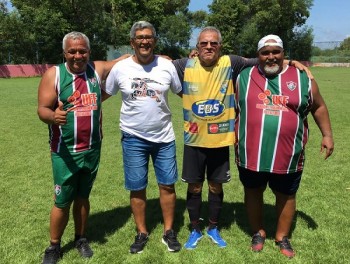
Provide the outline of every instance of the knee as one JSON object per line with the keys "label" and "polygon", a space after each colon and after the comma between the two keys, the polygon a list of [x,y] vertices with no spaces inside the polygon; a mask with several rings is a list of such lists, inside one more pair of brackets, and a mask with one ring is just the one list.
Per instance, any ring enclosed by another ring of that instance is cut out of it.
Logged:
{"label": "knee", "polygon": [[164,192],[171,193],[175,193],[175,186],[174,184],[170,185],[163,185],[159,184],[159,188],[161,192],[166,191]]}
{"label": "knee", "polygon": [[189,183],[188,186],[188,192],[191,193],[201,193],[202,189],[202,183]]}
{"label": "knee", "polygon": [[222,184],[220,183],[209,182],[208,184],[209,186],[209,190],[210,192],[215,194],[219,194],[223,192]]}

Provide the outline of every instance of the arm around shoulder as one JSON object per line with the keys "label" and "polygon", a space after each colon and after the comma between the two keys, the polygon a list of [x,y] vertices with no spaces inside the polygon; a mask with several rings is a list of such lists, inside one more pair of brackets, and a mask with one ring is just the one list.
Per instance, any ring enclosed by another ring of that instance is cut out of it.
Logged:
{"label": "arm around shoulder", "polygon": [[129,57],[133,55],[130,54],[125,54],[120,57],[113,60],[105,61],[97,61],[93,62],[95,63],[96,70],[100,76],[102,80],[105,80],[107,77],[110,71],[116,63]]}
{"label": "arm around shoulder", "polygon": [[305,71],[308,77],[312,80],[314,79],[314,78],[309,68],[300,62],[299,61],[291,60],[284,60],[284,64],[288,64],[289,66],[293,66],[302,71]]}

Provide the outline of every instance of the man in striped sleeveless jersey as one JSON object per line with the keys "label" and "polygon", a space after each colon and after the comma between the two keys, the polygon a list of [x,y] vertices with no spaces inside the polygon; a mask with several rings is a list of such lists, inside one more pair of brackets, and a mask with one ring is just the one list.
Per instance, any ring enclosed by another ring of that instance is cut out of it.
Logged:
{"label": "man in striped sleeveless jersey", "polygon": [[72,203],[75,228],[75,245],[82,257],[87,258],[92,257],[93,253],[84,235],[90,208],[89,197],[99,166],[102,136],[101,89],[101,81],[106,79],[107,75],[114,64],[125,56],[113,61],[102,61],[88,62],[91,53],[89,39],[85,34],[78,32],[71,32],[63,37],[63,51],[66,62],[50,68],[43,76],[38,89],[38,115],[43,122],[48,124],[49,132],[49,139],[53,172],[54,186],[54,205],[51,210],[50,223],[50,245],[45,251],[43,263],[56,263],[62,256],[60,241],[69,219],[70,207]]}
{"label": "man in striped sleeveless jersey", "polygon": [[263,224],[263,194],[268,184],[276,196],[277,226],[275,236],[275,243],[283,254],[291,259],[295,254],[288,237],[296,208],[296,193],[299,187],[304,166],[305,148],[308,137],[308,131],[307,114],[311,113],[322,134],[321,152],[325,151],[325,160],[332,154],[334,146],[330,120],[327,107],[321,95],[315,80],[309,78],[305,73],[292,66],[283,64],[284,57],[283,42],[277,35],[267,35],[258,42],[258,54],[259,64],[242,71],[238,77],[236,85],[237,116],[235,130],[237,139],[235,144],[236,160],[238,166],[240,179],[244,186],[245,198],[245,203],[249,220],[253,233],[251,249],[256,252],[262,251],[264,245],[266,234]]}

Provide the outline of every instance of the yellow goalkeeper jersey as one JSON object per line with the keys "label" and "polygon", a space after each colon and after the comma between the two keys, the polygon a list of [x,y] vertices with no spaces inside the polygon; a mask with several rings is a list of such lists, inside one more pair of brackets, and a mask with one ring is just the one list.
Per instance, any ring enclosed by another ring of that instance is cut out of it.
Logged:
{"label": "yellow goalkeeper jersey", "polygon": [[233,145],[235,138],[234,133],[235,111],[235,103],[232,76],[232,71],[231,62],[229,56],[222,56],[214,66],[208,67],[202,67],[198,58],[190,59],[187,62],[184,75],[183,90],[184,133],[184,142],[186,145],[210,148],[215,148]]}

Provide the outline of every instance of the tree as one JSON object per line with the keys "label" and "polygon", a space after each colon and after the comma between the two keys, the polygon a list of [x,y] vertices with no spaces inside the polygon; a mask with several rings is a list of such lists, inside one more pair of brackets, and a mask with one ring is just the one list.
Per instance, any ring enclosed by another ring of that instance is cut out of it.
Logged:
{"label": "tree", "polygon": [[260,38],[269,34],[275,34],[280,36],[284,42],[287,51],[292,39],[296,38],[295,34],[299,35],[299,29],[306,21],[309,16],[309,10],[312,6],[313,0],[225,0],[214,0],[210,8],[210,12],[208,22],[213,26],[218,27],[222,33],[224,41],[223,45],[225,53],[237,53],[243,56],[250,57],[255,57],[257,44]]}
{"label": "tree", "polygon": [[310,60],[310,59],[312,55],[312,48],[313,38],[312,29],[306,26],[303,27],[293,32],[293,37],[291,38],[289,43],[286,43],[285,53],[287,54],[290,59],[293,59],[301,61],[305,61]]}
{"label": "tree", "polygon": [[32,62],[28,58],[32,57],[29,54],[30,52],[28,48],[31,44],[29,39],[30,35],[24,30],[25,26],[21,20],[19,15],[16,10],[9,12],[6,6],[6,1],[1,1],[0,4],[0,64],[9,64],[28,63]]}
{"label": "tree", "polygon": [[12,4],[17,8],[20,20],[23,25],[22,29],[29,34],[27,38],[31,43],[27,46],[31,53],[31,60],[41,63],[58,63],[62,61],[62,37],[67,33],[71,31],[79,31],[83,32],[90,38],[92,51],[91,59],[106,59],[107,46],[112,45],[116,46],[129,45],[129,32],[133,23],[140,20],[145,20],[151,22],[155,27],[161,37],[160,46],[169,49],[179,49],[183,47],[188,47],[188,41],[191,31],[191,14],[188,9],[189,0],[142,0],[138,1],[134,0],[64,0],[60,1],[52,0],[12,0]]}
{"label": "tree", "polygon": [[221,31],[223,40],[222,46],[222,51],[227,54],[239,49],[240,45],[237,46],[237,41],[236,43],[237,36],[241,31],[246,19],[245,18],[248,13],[248,9],[246,5],[240,0],[214,0],[209,7],[210,12],[208,16],[208,20],[206,24],[209,26],[215,26]]}
{"label": "tree", "polygon": [[120,29],[120,34],[112,37],[112,43],[116,45],[119,43],[128,44],[129,42],[129,31],[134,22],[141,20],[147,21],[153,24],[156,29],[159,39],[156,52],[170,55],[174,58],[180,57],[181,52],[181,48],[186,48],[189,46],[189,42],[191,31],[191,24],[197,22],[197,17],[193,18],[192,13],[188,11],[189,0],[151,0],[147,1],[117,0],[113,0],[111,10],[112,16],[114,19],[112,24]]}
{"label": "tree", "polygon": [[350,51],[350,37],[349,37],[345,39],[344,40],[340,45],[339,50],[345,50]]}
{"label": "tree", "polygon": [[[31,33],[32,46],[34,47],[37,59],[41,62],[46,63],[58,63],[62,61],[62,37],[67,33],[74,30],[83,32],[92,40],[92,58],[105,58],[107,46],[105,41],[109,41],[107,26],[108,20],[105,15],[104,10],[104,5],[106,1],[102,0],[97,0],[93,1],[87,0],[62,1],[50,0],[38,1],[40,0],[13,0],[12,2],[19,12],[21,19],[26,26],[26,31]],[[40,57],[37,55],[40,51]]]}

